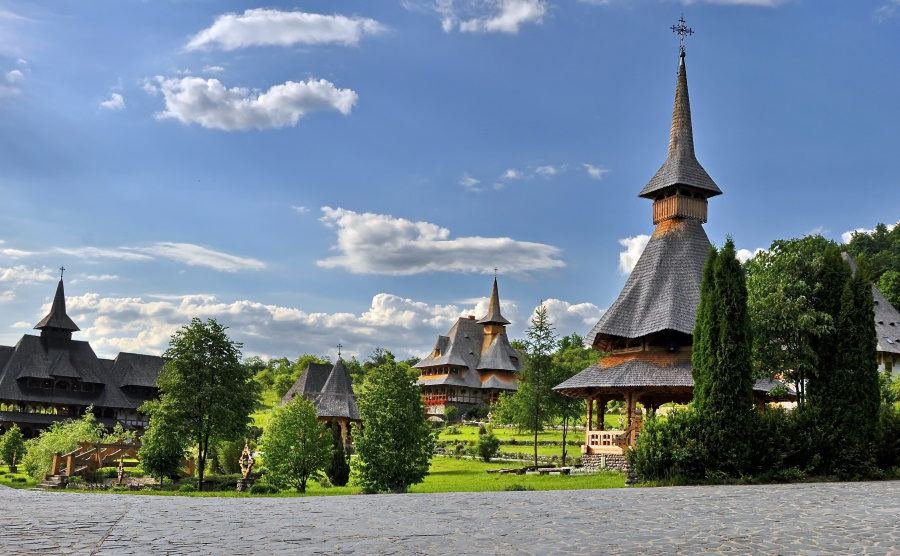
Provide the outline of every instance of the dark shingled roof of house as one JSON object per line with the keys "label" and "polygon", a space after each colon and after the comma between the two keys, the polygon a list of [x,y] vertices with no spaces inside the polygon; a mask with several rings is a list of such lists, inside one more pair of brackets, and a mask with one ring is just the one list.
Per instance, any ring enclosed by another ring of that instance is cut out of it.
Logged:
{"label": "dark shingled roof of house", "polygon": [[340,417],[352,420],[361,420],[352,386],[352,380],[340,356],[336,362],[315,401],[318,417]]}
{"label": "dark shingled roof of house", "polygon": [[419,378],[419,385],[455,385],[476,388],[495,388],[516,389],[518,385],[497,380],[493,382],[502,386],[490,386],[482,383],[477,371],[501,370],[518,373],[522,363],[520,354],[510,345],[506,333],[497,334],[483,355],[481,351],[484,338],[484,325],[471,318],[459,318],[450,330],[447,336],[439,336],[433,350],[416,364],[414,368],[423,369],[442,366],[465,367],[458,375],[454,374],[426,379]]}
{"label": "dark shingled roof of house", "polygon": [[667,157],[664,163],[638,195],[642,197],[652,198],[667,188],[679,185],[694,188],[709,197],[721,194],[721,191],[696,158],[692,130],[691,114],[684,54],[682,53],[679,69]]}
{"label": "dark shingled roof of house", "polygon": [[[679,387],[693,387],[692,368],[691,363],[683,363],[670,366],[662,366],[639,360],[631,360],[602,370],[596,363],[552,389],[559,391],[570,391],[589,388],[622,389],[656,387],[668,388]],[[778,387],[786,387],[785,383],[770,379],[756,380],[753,388],[755,392],[766,393]]]}
{"label": "dark shingled roof of house", "polygon": [[872,286],[875,314],[875,325],[877,340],[877,351],[898,354],[900,354],[900,313],[885,297],[875,285]]}
{"label": "dark shingled roof of house", "polygon": [[67,314],[64,290],[63,279],[59,280],[50,311],[34,328],[40,330],[47,328],[52,328],[71,331],[80,331],[79,327],[72,320]]}
{"label": "dark shingled roof of house", "polygon": [[332,364],[327,364],[311,363],[302,372],[300,376],[282,398],[281,405],[285,404],[298,395],[302,395],[313,402],[325,384],[332,369]]}
{"label": "dark shingled roof of house", "polygon": [[701,223],[691,218],[675,223],[675,228],[653,235],[645,248],[617,299],[587,335],[586,343],[593,346],[598,335],[629,338],[638,338],[659,331],[672,330],[692,335],[698,303],[703,269],[709,253],[710,243]]}
{"label": "dark shingled roof of house", "polygon": [[[54,331],[74,332],[79,330],[67,313],[62,279],[60,280],[49,314],[34,327],[41,330],[41,336],[24,335],[14,347],[0,346],[0,399],[8,401],[44,404],[66,404],[126,409],[136,409],[147,400],[147,388],[156,388],[156,382],[165,362],[162,357],[121,352],[114,360],[98,358],[88,342],[71,339],[69,335],[54,334]],[[52,382],[53,388],[29,388],[29,379]],[[67,381],[66,390],[56,387],[59,380]],[[83,385],[90,385],[90,391],[86,391]]]}
{"label": "dark shingled roof of house", "polygon": [[[872,289],[875,317],[875,326],[878,352],[900,354],[900,312],[887,300],[879,289],[873,284]],[[841,256],[848,264],[855,275],[857,271],[857,265],[853,256],[845,251]]]}

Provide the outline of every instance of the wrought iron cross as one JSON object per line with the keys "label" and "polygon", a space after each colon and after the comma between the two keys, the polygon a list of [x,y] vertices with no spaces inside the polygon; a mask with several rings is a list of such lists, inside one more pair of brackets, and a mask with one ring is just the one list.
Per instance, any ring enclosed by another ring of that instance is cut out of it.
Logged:
{"label": "wrought iron cross", "polygon": [[685,53],[685,38],[694,34],[693,29],[687,26],[683,14],[679,19],[676,25],[671,26],[672,31],[679,36],[680,48],[681,55]]}
{"label": "wrought iron cross", "polygon": [[341,350],[343,346],[340,342],[338,345],[337,343],[338,354],[339,359],[341,356]]}
{"label": "wrought iron cross", "polygon": [[65,271],[66,270],[64,266],[61,266],[59,270],[60,270],[60,279],[62,279]]}

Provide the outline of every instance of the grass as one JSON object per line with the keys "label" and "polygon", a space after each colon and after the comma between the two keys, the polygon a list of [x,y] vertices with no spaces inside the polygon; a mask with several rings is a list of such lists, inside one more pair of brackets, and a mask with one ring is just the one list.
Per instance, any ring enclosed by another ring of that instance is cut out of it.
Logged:
{"label": "grass", "polygon": [[[493,463],[437,456],[433,458],[429,474],[423,482],[410,488],[411,493],[470,492],[500,491],[510,489],[545,490],[564,490],[617,488],[625,486],[625,477],[623,473],[611,472],[586,475],[563,476],[515,475],[488,474],[488,470],[508,468],[509,464]],[[307,493],[303,495],[295,492],[285,492],[269,495],[256,495],[234,492],[188,492],[168,491],[117,491],[125,494],[160,495],[199,497],[237,497],[266,496],[282,497],[348,495],[362,493],[357,486],[335,487],[323,487],[315,482],[310,482]],[[83,491],[93,493],[114,491]]]}
{"label": "grass", "polygon": [[280,399],[273,388],[267,388],[262,392],[260,408],[250,416],[256,426],[265,429],[268,423],[273,408],[279,403]]}
{"label": "grass", "polygon": [[18,472],[14,474],[9,472],[9,467],[5,465],[0,465],[0,485],[13,488],[30,488],[35,486],[37,482],[30,476],[24,472],[24,467],[20,465],[18,467]]}

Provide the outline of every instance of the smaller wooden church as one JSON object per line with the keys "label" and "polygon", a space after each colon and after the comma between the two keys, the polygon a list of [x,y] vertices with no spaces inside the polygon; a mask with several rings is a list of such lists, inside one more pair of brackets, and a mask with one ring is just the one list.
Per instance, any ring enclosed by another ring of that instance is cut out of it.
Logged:
{"label": "smaller wooden church", "polygon": [[505,328],[510,323],[501,313],[498,286],[495,276],[486,316],[476,321],[475,316],[460,317],[446,336],[439,336],[431,352],[414,366],[421,372],[418,382],[422,389],[424,399],[429,415],[443,416],[446,408],[451,405],[459,408],[463,412],[477,405],[493,403],[501,393],[517,391],[522,356],[510,345]]}
{"label": "smaller wooden church", "polygon": [[80,329],[67,314],[63,280],[61,275],[49,313],[34,328],[40,331],[40,336],[26,334],[13,346],[0,346],[0,433],[16,423],[29,438],[55,422],[80,417],[91,405],[97,420],[109,428],[118,423],[127,428],[142,429],[148,424],[147,417],[137,410],[144,402],[158,396],[157,379],[164,365],[163,357],[121,352],[113,359],[98,358],[88,342],[71,338]]}
{"label": "smaller wooden church", "polygon": [[320,421],[338,424],[345,447],[349,450],[352,442],[351,433],[351,423],[362,421],[360,416],[352,386],[352,380],[343,360],[339,355],[334,365],[311,363],[303,371],[298,379],[283,397],[280,403],[284,405],[299,395],[304,397],[314,404]]}

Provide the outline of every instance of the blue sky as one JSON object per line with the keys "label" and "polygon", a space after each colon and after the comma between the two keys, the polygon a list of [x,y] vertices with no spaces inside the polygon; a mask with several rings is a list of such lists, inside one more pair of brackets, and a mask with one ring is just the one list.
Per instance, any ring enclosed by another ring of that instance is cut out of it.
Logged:
{"label": "blue sky", "polygon": [[682,12],[696,33],[688,42],[688,68],[698,157],[726,194],[712,200],[707,232],[716,244],[730,233],[743,250],[763,249],[775,239],[820,232],[839,241],[844,232],[900,218],[900,102],[900,3],[896,0],[453,0],[287,2],[64,0],[51,3],[0,1],[0,255],[0,343],[12,344],[39,319],[54,290],[55,268],[65,264],[70,311],[98,352],[109,356],[121,350],[160,352],[174,329],[192,316],[220,318],[250,353],[274,356],[333,352],[338,341],[362,356],[381,344],[405,355],[425,352],[459,315],[481,312],[496,265],[512,336],[519,336],[536,304],[545,298],[560,333],[585,332],[613,300],[652,227],[649,202],[635,196],[664,159],[677,63],[677,41],[668,29]]}

